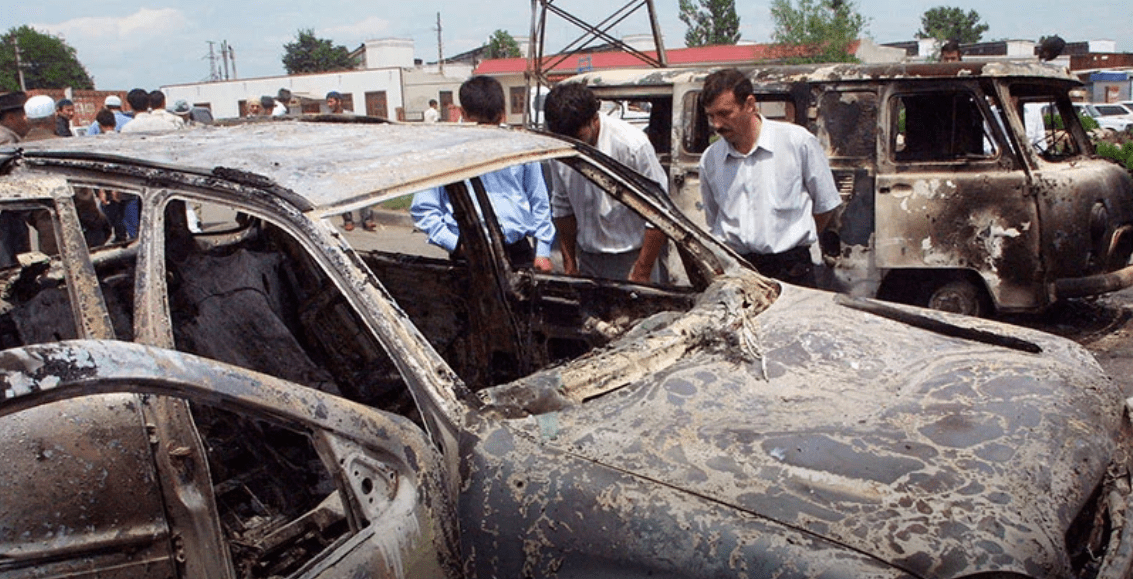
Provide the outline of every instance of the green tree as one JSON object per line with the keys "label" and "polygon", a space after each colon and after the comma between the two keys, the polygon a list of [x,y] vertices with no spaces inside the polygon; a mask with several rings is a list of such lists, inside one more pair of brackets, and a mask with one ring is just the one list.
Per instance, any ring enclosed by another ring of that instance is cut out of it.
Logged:
{"label": "green tree", "polygon": [[774,23],[773,41],[789,56],[786,60],[793,63],[854,62],[858,60],[849,50],[851,45],[861,37],[868,23],[867,19],[858,12],[854,2],[850,0],[798,0],[797,6],[790,0],[772,0],[771,12]]}
{"label": "green tree", "polygon": [[679,0],[680,20],[689,27],[685,35],[686,46],[691,47],[735,44],[740,39],[739,26],[740,21],[735,9],[735,0]]}
{"label": "green tree", "polygon": [[358,65],[356,59],[352,58],[346,47],[341,45],[334,46],[331,40],[316,38],[312,29],[302,29],[297,32],[297,37],[295,41],[284,45],[284,53],[281,59],[287,74],[323,72],[328,72],[353,69]]}
{"label": "green tree", "polygon": [[0,89],[7,91],[20,90],[19,78],[16,67],[15,49],[17,42],[26,89],[55,89],[59,88],[94,89],[94,82],[84,67],[78,60],[75,49],[69,45],[60,37],[37,31],[28,25],[10,28],[4,35],[0,44]]}
{"label": "green tree", "polygon": [[988,25],[980,22],[980,16],[975,10],[971,10],[966,13],[959,7],[952,7],[938,6],[928,10],[921,16],[922,28],[914,35],[919,39],[932,38],[942,40],[955,40],[962,44],[979,42],[985,32],[989,29]]}
{"label": "green tree", "polygon": [[484,57],[488,59],[521,57],[522,55],[518,43],[508,32],[498,28],[489,38],[487,44],[484,45]]}

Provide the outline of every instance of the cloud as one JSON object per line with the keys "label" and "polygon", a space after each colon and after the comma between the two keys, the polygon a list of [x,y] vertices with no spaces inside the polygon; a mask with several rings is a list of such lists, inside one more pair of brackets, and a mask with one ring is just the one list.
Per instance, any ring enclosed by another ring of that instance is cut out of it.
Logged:
{"label": "cloud", "polygon": [[390,28],[390,21],[376,17],[369,17],[360,21],[346,25],[327,27],[319,30],[316,36],[333,39],[337,43],[339,38],[366,40],[378,38]]}
{"label": "cloud", "polygon": [[187,19],[182,11],[174,8],[155,9],[141,8],[135,13],[121,17],[102,16],[98,17],[81,17],[54,24],[33,25],[38,29],[44,29],[69,39],[88,38],[105,40],[112,39],[132,41],[141,38],[153,38],[179,32],[185,28]]}

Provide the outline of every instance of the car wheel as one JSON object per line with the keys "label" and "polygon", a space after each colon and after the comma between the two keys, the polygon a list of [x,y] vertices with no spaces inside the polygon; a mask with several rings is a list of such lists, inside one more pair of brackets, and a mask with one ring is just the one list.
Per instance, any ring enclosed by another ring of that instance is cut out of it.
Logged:
{"label": "car wheel", "polygon": [[922,305],[931,309],[968,315],[978,317],[990,314],[990,306],[987,302],[982,289],[970,280],[966,279],[953,279],[933,286],[925,293],[925,298]]}

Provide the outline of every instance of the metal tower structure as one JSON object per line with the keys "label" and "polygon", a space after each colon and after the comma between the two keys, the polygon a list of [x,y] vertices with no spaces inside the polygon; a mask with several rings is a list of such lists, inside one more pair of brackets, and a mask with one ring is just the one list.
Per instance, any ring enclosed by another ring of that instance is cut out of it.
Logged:
{"label": "metal tower structure", "polygon": [[[566,60],[574,56],[597,42],[607,43],[636,57],[647,64],[656,67],[667,67],[667,58],[653,0],[631,0],[599,23],[592,25],[555,4],[555,0],[532,0],[532,12],[530,40],[525,75],[528,94],[536,94],[537,100],[540,91],[551,84],[548,78],[547,73]],[[611,36],[608,31],[642,8],[647,10],[656,51],[656,58],[638,50]],[[583,33],[551,56],[545,56],[545,33],[548,16],[558,16],[581,29]],[[531,124],[531,106],[524,107],[524,124]]]}

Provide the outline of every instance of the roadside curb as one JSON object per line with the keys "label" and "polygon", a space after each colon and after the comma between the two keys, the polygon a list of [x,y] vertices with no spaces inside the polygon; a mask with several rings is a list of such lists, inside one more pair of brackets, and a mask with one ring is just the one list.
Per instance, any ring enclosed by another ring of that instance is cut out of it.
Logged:
{"label": "roadside curb", "polygon": [[374,208],[372,210],[372,219],[379,224],[389,226],[396,226],[409,228],[413,228],[413,220],[408,211],[398,211]]}

